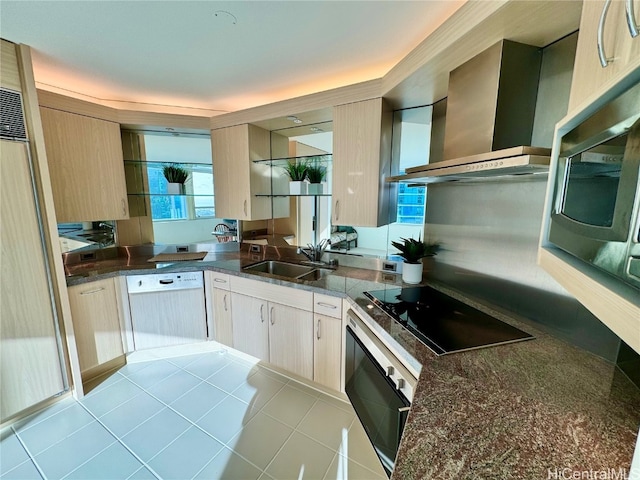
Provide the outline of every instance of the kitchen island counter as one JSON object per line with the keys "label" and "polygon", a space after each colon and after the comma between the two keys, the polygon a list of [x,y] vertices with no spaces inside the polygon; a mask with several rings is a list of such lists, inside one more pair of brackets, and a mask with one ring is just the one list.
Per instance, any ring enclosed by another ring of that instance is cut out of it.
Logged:
{"label": "kitchen island counter", "polygon": [[368,300],[362,292],[384,288],[397,288],[401,283],[399,276],[372,270],[341,266],[334,273],[314,282],[297,282],[245,272],[242,267],[263,259],[245,252],[210,252],[202,262],[180,262],[159,268],[147,262],[148,257],[129,258],[120,265],[114,260],[102,267],[99,261],[67,278],[70,285],[110,276],[158,272],[212,270],[254,278],[291,287],[345,297],[352,307],[393,350],[421,371],[401,443],[392,479],[530,479],[569,478],[582,472],[622,472],[628,474],[640,420],[640,391],[615,365],[552,336],[530,321],[467,297],[440,284],[427,282],[431,286],[536,336],[534,340],[437,357],[410,333]]}

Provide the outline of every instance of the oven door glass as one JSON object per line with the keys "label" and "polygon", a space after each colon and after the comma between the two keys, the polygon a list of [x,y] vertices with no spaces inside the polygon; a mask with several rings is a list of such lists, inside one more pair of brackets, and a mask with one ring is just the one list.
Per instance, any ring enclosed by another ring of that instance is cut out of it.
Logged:
{"label": "oven door glass", "polygon": [[567,161],[565,187],[562,209],[564,215],[580,223],[600,227],[612,227],[614,222],[617,200],[626,142],[628,134],[624,134],[572,157]]}
{"label": "oven door glass", "polygon": [[372,357],[353,332],[350,327],[347,327],[346,346],[346,392],[386,472],[390,475],[392,471],[410,403],[396,388],[379,365]]}

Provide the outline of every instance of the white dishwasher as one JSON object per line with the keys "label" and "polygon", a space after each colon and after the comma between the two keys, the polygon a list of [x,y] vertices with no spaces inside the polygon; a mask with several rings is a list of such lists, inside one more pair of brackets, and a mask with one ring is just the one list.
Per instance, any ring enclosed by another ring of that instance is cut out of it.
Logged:
{"label": "white dishwasher", "polygon": [[206,341],[207,333],[203,272],[183,272],[177,273],[138,275],[128,276],[127,281],[134,345],[135,350]]}

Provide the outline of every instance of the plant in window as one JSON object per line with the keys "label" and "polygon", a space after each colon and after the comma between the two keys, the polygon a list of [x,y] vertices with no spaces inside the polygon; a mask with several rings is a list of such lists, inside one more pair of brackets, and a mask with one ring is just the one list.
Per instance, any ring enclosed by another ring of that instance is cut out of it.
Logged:
{"label": "plant in window", "polygon": [[163,168],[163,174],[168,183],[167,192],[170,194],[184,194],[184,184],[188,177],[188,172],[183,168],[179,166],[175,165],[165,165]]}

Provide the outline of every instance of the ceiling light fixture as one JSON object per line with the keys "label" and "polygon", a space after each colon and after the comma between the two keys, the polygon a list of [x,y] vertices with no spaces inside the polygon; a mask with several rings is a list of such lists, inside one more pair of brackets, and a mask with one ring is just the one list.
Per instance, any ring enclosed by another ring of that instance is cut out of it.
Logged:
{"label": "ceiling light fixture", "polygon": [[316,127],[310,127],[310,130],[313,132],[323,132],[324,130],[320,128]]}
{"label": "ceiling light fixture", "polygon": [[292,121],[298,120],[299,119],[295,116],[292,115],[287,117],[286,116],[287,120]]}
{"label": "ceiling light fixture", "polygon": [[296,124],[301,124],[302,122],[303,121],[297,118],[296,119],[292,121]]}

